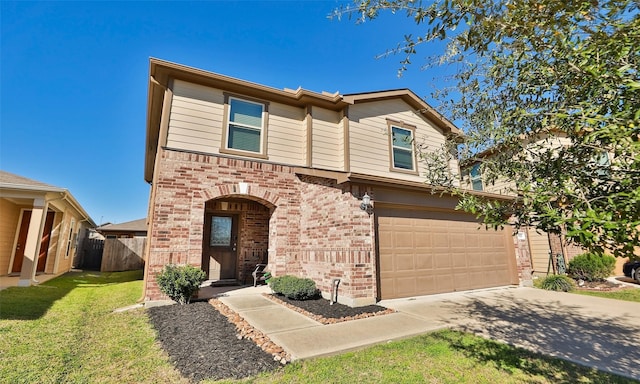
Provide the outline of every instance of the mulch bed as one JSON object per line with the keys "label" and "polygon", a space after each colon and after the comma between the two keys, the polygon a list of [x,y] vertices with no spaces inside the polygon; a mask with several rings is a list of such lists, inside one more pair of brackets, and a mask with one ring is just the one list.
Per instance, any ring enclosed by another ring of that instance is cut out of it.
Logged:
{"label": "mulch bed", "polygon": [[394,313],[396,311],[377,305],[373,305],[358,307],[351,307],[338,303],[331,304],[329,300],[321,298],[309,300],[293,300],[281,295],[262,294],[267,298],[284,305],[323,324],[332,324],[347,321]]}
{"label": "mulch bed", "polygon": [[[150,320],[158,334],[158,338],[173,363],[183,376],[194,382],[198,382],[204,379],[239,379],[274,370],[291,360],[290,356],[280,347],[217,299],[213,299],[208,302],[197,302],[186,305],[172,305],[147,308]],[[323,299],[300,301],[291,300],[281,296],[265,295],[266,297],[289,307],[324,324],[328,324],[386,314],[395,311],[376,305],[353,308],[337,303],[330,305],[328,300]]]}
{"label": "mulch bed", "polygon": [[623,290],[630,288],[620,284],[618,284],[607,281],[598,281],[594,282],[582,281],[577,282],[577,290],[594,291],[602,291],[606,292]]}
{"label": "mulch bed", "polygon": [[185,305],[173,305],[148,308],[148,312],[151,322],[158,333],[158,339],[176,367],[183,376],[194,382],[198,382],[206,378],[218,380],[226,378],[238,379],[255,375],[261,372],[273,370],[281,365],[273,356],[265,352],[252,341],[238,337],[235,325],[210,304],[205,302],[198,302]]}

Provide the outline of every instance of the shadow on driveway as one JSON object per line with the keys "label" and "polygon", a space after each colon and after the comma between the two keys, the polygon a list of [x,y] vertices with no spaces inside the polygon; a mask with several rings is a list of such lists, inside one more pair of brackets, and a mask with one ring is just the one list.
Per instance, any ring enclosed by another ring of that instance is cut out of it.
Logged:
{"label": "shadow on driveway", "polygon": [[640,349],[637,341],[640,334],[640,304],[570,294],[541,291],[531,295],[519,297],[523,289],[495,293],[489,297],[475,297],[460,306],[460,302],[448,302],[453,306],[452,311],[459,318],[467,318],[456,328],[531,350],[640,380]]}

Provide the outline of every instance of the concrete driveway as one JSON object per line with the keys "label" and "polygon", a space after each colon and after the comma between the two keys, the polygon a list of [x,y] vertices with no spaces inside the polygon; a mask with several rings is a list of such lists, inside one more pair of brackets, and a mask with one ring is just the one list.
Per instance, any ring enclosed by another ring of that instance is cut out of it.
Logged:
{"label": "concrete driveway", "polygon": [[451,327],[470,332],[514,345],[628,377],[640,380],[640,304],[565,293],[559,293],[530,288],[506,288],[492,290],[438,295],[407,299],[385,300],[381,304],[431,324],[447,324]]}

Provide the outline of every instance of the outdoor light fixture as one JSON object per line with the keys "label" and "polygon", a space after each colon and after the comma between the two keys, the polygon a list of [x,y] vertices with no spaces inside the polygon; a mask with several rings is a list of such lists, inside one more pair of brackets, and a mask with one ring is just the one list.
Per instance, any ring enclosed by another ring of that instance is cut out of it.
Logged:
{"label": "outdoor light fixture", "polygon": [[362,197],[362,203],[360,204],[360,208],[365,211],[370,211],[368,210],[372,208],[371,202],[371,198],[366,192]]}

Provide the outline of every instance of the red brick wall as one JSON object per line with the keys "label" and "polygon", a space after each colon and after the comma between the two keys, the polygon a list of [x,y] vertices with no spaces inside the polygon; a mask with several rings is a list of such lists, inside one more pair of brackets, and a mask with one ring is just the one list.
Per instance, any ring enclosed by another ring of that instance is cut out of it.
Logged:
{"label": "red brick wall", "polygon": [[[240,249],[255,249],[264,247],[268,241],[268,269],[276,276],[290,274],[312,278],[325,295],[329,295],[332,278],[341,278],[340,298],[351,304],[375,302],[375,258],[373,254],[373,219],[359,208],[358,189],[347,184],[339,187],[333,180],[304,176],[298,179],[291,167],[280,165],[167,150],[161,150],[161,160],[156,163],[157,173],[155,200],[150,208],[153,212],[149,242],[148,274],[145,298],[152,300],[163,298],[157,287],[155,276],[166,263],[188,264],[202,266],[202,241],[206,202],[216,199],[209,208],[215,210],[218,202],[229,202],[227,209],[233,208],[240,212]],[[239,279],[244,280],[246,269],[257,261],[257,255],[239,252]],[[251,204],[231,206],[237,199],[253,200],[265,209],[251,208]],[[264,228],[268,220],[268,233]]]}
{"label": "red brick wall", "polygon": [[376,276],[373,232],[373,217],[360,209],[360,189],[348,182],[337,186],[336,181],[310,176],[301,176],[301,203],[303,208],[301,214],[300,238],[301,250],[299,265],[305,275],[315,280],[323,293],[331,293],[332,279],[340,278],[338,300],[350,298],[344,302],[351,304],[371,304],[375,302],[376,293],[375,289]]}
{"label": "red brick wall", "polygon": [[556,255],[559,254],[564,255],[566,268],[568,267],[568,263],[576,256],[586,252],[586,250],[581,247],[574,244],[565,244],[564,251],[562,245],[562,239],[560,235],[554,234],[549,234],[550,244],[551,251],[554,256],[554,261]]}
{"label": "red brick wall", "polygon": [[526,286],[533,286],[533,280],[532,276],[533,270],[529,245],[526,228],[522,228],[517,234],[513,236],[514,245],[516,256],[516,262],[519,280],[521,285]]}

